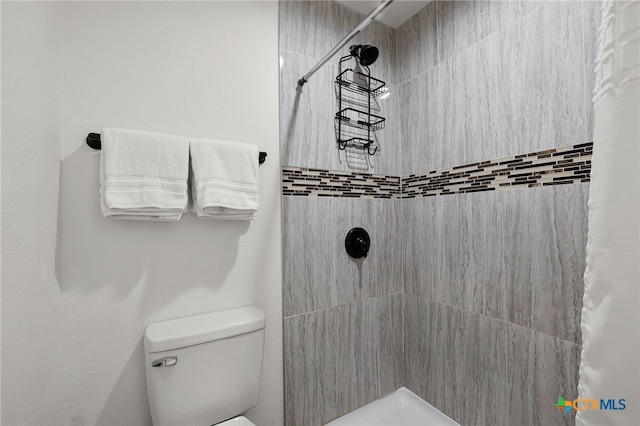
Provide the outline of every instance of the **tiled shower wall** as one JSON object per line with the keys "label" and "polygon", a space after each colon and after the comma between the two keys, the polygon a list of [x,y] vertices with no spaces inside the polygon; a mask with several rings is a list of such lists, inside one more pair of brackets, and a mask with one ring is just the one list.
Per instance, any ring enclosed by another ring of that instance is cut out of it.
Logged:
{"label": "tiled shower wall", "polygon": [[[363,18],[331,1],[281,1],[280,23],[281,69],[281,144],[285,186],[284,207],[285,408],[287,425],[316,425],[329,421],[404,384],[462,424],[570,424],[574,419],[553,409],[551,399],[575,397],[580,344],[579,327],[587,220],[588,183],[460,194],[397,199],[395,177],[425,174],[433,170],[589,142],[592,136],[591,88],[599,7],[597,2],[468,2],[434,1],[395,31],[375,23],[353,41],[377,45],[382,53],[372,72],[389,83],[393,95],[379,105],[388,123],[380,135],[380,151],[370,160],[356,152],[337,151],[332,118],[336,111],[332,82],[337,72],[335,57],[298,92],[296,82],[315,62]],[[373,238],[369,258],[352,262],[344,252],[344,235],[353,226],[365,226]],[[299,167],[317,169],[307,173],[307,183],[292,178]],[[371,182],[392,183],[381,192],[366,186]],[[343,196],[332,193],[332,184],[339,185]],[[366,177],[369,172],[386,177]]]}
{"label": "tiled shower wall", "polygon": [[[280,90],[280,103],[281,151],[282,165],[337,170],[343,170],[392,175],[401,175],[401,164],[399,144],[400,122],[397,116],[399,98],[393,95],[373,104],[375,113],[386,118],[387,128],[377,133],[379,151],[373,156],[369,156],[360,149],[337,150],[334,121],[337,108],[334,80],[337,74],[339,57],[350,54],[348,47],[352,44],[372,44],[378,47],[380,52],[378,59],[371,67],[372,76],[384,80],[393,93],[397,93],[398,76],[395,70],[396,35],[394,30],[381,24],[374,22],[359,34],[340,52],[315,73],[300,91],[296,82],[305,74],[333,47],[363,19],[361,15],[333,1],[280,1],[280,53],[282,60]],[[353,69],[353,61],[347,65]]]}
{"label": "tiled shower wall", "polygon": [[[283,198],[283,260],[285,367],[285,415],[287,425],[320,425],[394,390],[403,384],[403,306],[401,260],[400,200],[393,197],[385,198],[361,197],[355,194],[368,185],[368,174],[393,175],[391,185],[399,191],[400,166],[398,96],[379,101],[377,106],[390,125],[378,133],[379,151],[372,157],[357,149],[337,150],[333,118],[337,110],[334,84],[339,54],[319,70],[301,90],[297,90],[297,81],[327,52],[362,20],[362,16],[332,1],[282,1],[280,5],[280,52],[282,59],[280,90],[281,138],[282,165],[285,171],[301,167],[320,169],[309,176],[308,185],[342,180],[343,186],[353,189],[352,197],[327,198],[305,196],[308,188],[299,182],[283,182],[291,189]],[[395,66],[395,31],[374,22],[353,40],[353,44],[361,43],[377,45],[381,54],[372,68],[372,75],[385,81],[397,92]],[[343,240],[353,226],[368,229],[373,243],[367,258],[355,261],[346,256]],[[349,172],[362,174],[362,185],[356,185],[356,180]],[[371,178],[374,189],[381,180]],[[348,45],[341,54],[348,55]],[[340,171],[329,174],[323,170]],[[288,196],[295,191],[299,196]]]}
{"label": "tiled shower wall", "polygon": [[[410,236],[403,247],[403,273],[405,296],[405,353],[407,386],[457,421],[464,425],[573,424],[573,417],[552,408],[558,396],[576,398],[580,347],[580,320],[587,225],[588,182],[546,187],[535,183],[529,188],[402,199],[404,235]],[[483,2],[435,1],[397,30],[401,106],[403,175],[422,174],[428,171],[559,147],[583,144],[592,140],[592,116],[591,97],[599,5],[595,2]]]}

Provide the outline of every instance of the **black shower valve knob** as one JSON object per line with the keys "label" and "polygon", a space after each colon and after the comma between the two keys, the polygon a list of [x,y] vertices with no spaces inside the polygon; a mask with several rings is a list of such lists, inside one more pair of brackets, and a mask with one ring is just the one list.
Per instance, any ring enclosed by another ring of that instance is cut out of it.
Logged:
{"label": "black shower valve knob", "polygon": [[357,227],[350,230],[347,234],[345,241],[345,247],[347,252],[350,257],[355,258],[360,258],[365,257],[366,259],[370,246],[370,239],[369,235],[365,229]]}

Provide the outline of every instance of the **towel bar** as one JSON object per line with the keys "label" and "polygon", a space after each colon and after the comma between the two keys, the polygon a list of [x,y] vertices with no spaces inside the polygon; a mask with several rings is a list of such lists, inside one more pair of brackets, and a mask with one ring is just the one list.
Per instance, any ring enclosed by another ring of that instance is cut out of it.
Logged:
{"label": "towel bar", "polygon": [[[99,150],[101,149],[101,135],[98,133],[89,133],[86,139],[86,142],[88,146],[94,149]],[[268,153],[260,151],[259,154],[259,165],[265,162]]]}

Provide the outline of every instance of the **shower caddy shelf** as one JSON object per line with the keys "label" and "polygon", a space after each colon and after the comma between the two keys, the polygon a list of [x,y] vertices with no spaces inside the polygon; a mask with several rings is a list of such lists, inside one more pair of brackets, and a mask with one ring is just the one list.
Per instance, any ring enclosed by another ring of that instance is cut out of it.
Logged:
{"label": "shower caddy shelf", "polygon": [[[336,78],[335,83],[338,89],[338,111],[335,116],[335,121],[337,129],[337,141],[339,149],[343,150],[350,146],[366,150],[369,155],[374,155],[378,148],[370,149],[374,142],[375,131],[385,129],[385,118],[372,113],[372,102],[387,91],[385,82],[371,76],[369,66],[361,66],[366,73],[349,68],[342,70],[343,62],[353,58],[352,54],[341,58],[339,64],[339,72]],[[360,97],[365,98],[365,110],[343,105],[346,100],[343,96],[343,91],[355,94]],[[363,130],[367,134],[353,134],[348,128]]]}
{"label": "shower caddy shelf", "polygon": [[[352,92],[370,94],[375,98],[385,93],[386,82],[385,82],[358,71],[348,68],[341,72],[336,78],[336,82],[343,88]],[[356,78],[362,82],[370,82],[367,86],[363,85],[360,83],[356,82]]]}
{"label": "shower caddy shelf", "polygon": [[[375,131],[383,129],[384,127],[385,118],[358,110],[354,108],[344,108],[339,113],[338,119],[344,124],[361,129]],[[367,116],[367,120],[362,120],[361,117],[363,113]]]}

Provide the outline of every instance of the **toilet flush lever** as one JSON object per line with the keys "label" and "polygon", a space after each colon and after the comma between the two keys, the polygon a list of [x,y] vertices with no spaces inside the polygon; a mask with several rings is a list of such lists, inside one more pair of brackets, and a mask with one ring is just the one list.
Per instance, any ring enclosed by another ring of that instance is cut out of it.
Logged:
{"label": "toilet flush lever", "polygon": [[153,361],[152,363],[152,367],[160,367],[173,366],[177,364],[177,356],[173,356],[171,357],[167,357]]}

